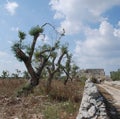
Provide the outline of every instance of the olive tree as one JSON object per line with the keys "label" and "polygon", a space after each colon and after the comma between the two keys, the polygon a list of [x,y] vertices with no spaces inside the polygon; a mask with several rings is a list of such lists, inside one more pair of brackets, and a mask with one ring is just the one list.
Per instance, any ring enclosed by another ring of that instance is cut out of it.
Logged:
{"label": "olive tree", "polygon": [[18,69],[17,68],[15,73],[12,73],[12,77],[17,79],[20,78],[21,71]]}
{"label": "olive tree", "polygon": [[[31,91],[34,87],[38,85],[42,75],[43,69],[44,71],[46,67],[49,74],[48,78],[49,77],[51,79],[55,73],[56,72],[58,71],[61,65],[61,61],[65,54],[67,54],[66,50],[63,50],[58,59],[58,61],[56,65],[55,66],[54,62],[57,57],[56,56],[56,51],[59,47],[61,37],[64,36],[65,31],[63,29],[63,32],[58,34],[58,33],[52,25],[48,23],[43,24],[45,25],[33,27],[29,32],[30,36],[34,37],[33,38],[30,45],[24,45],[24,42],[23,42],[26,38],[26,34],[24,32],[20,31],[18,33],[19,41],[13,44],[12,49],[14,53],[16,58],[20,61],[24,62],[25,65],[28,72],[30,76],[29,85],[28,83],[27,87],[23,88],[22,93],[25,91]],[[41,46],[37,45],[37,41],[39,37],[39,36],[43,35],[41,36],[45,35],[44,33],[44,29],[46,25],[48,25],[54,29],[57,32],[58,38],[57,38],[55,43],[51,46],[49,45],[50,46],[43,45],[41,50]],[[48,65],[51,61],[51,65],[52,66]],[[38,61],[35,63],[36,59]],[[50,81],[49,78],[48,80]],[[63,49],[65,49],[64,47]]]}
{"label": "olive tree", "polygon": [[[69,52],[68,51],[68,47],[64,45],[62,45],[59,49],[59,53],[57,52],[58,50],[55,51],[51,53],[51,57],[49,58],[49,62],[46,68],[47,68],[48,73],[47,86],[47,92],[49,92],[51,88],[51,84],[52,80],[57,72],[61,72],[61,69],[64,73],[68,73],[69,75],[69,71],[65,69],[68,67],[66,67],[66,63],[68,63],[68,58]],[[69,77],[68,74],[67,77]],[[70,61],[69,64],[70,66]]]}
{"label": "olive tree", "polygon": [[1,76],[4,80],[5,79],[9,77],[9,71],[5,70],[3,70]]}

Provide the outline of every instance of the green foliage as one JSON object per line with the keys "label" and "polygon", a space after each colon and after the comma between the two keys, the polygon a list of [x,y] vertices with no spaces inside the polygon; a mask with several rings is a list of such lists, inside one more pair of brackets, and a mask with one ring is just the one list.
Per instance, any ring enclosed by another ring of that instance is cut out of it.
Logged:
{"label": "green foliage", "polygon": [[110,72],[110,75],[113,81],[120,80],[120,70],[118,68],[118,71],[116,71]]}
{"label": "green foliage", "polygon": [[20,43],[17,42],[16,44],[15,42],[11,48],[16,58],[20,61],[22,61],[22,59],[18,56],[17,51],[20,47]]}
{"label": "green foliage", "polygon": [[43,33],[43,28],[42,28],[38,25],[36,26],[31,28],[31,31],[30,29],[29,34],[32,36],[36,36],[40,34],[41,33]]}
{"label": "green foliage", "polygon": [[26,55],[27,53],[29,55],[31,51],[31,49],[30,45],[26,45],[25,47],[26,51]]}
{"label": "green foliage", "polygon": [[18,33],[18,37],[22,40],[24,40],[26,35],[24,32],[20,31]]}
{"label": "green foliage", "polygon": [[27,82],[25,85],[24,83],[22,88],[19,88],[21,89],[16,91],[16,96],[18,97],[23,96],[27,96],[31,93],[33,93],[33,87]]}
{"label": "green foliage", "polygon": [[[38,85],[39,79],[42,77],[47,78],[48,81],[49,79],[49,85],[51,85],[51,82],[55,75],[55,73],[59,72],[64,72],[63,76],[64,75],[66,75],[68,80],[71,68],[70,63],[71,65],[71,57],[72,57],[69,53],[68,49],[68,45],[67,43],[63,45],[64,44],[60,44],[60,40],[62,36],[64,36],[65,31],[63,29],[63,34],[59,34],[59,40],[56,40],[54,44],[47,44],[37,45],[38,42],[37,42],[39,35],[43,35],[43,27],[48,24],[44,24],[44,25],[40,27],[39,25],[36,26],[31,28],[31,29],[29,32],[30,35],[33,36],[33,41],[29,43],[31,44],[24,45],[22,41],[24,40],[26,35],[24,32],[20,31],[19,30],[18,35],[20,39],[18,42],[13,44],[12,49],[14,53],[16,58],[20,61],[23,61],[29,73],[32,80],[31,80],[30,84],[33,85],[33,84]],[[60,74],[57,75],[57,79]],[[53,26],[51,27],[55,30]],[[50,23],[49,25],[51,26]],[[36,82],[37,79],[37,84]],[[48,73],[45,73],[46,72]],[[48,85],[47,86],[48,88]]]}
{"label": "green foliage", "polygon": [[62,54],[63,52],[67,53],[68,51],[68,47],[66,45],[62,45],[61,50]]}
{"label": "green foliage", "polygon": [[17,43],[14,43],[12,47],[12,51],[16,52],[15,51],[20,47],[20,45],[17,41]]}
{"label": "green foliage", "polygon": [[9,71],[5,70],[3,70],[2,73],[1,77],[4,79],[9,77]]}
{"label": "green foliage", "polygon": [[71,70],[72,77],[76,77],[77,73],[79,69],[79,67],[75,64],[73,64]]}
{"label": "green foliage", "polygon": [[53,58],[56,58],[57,56],[57,52],[53,51],[51,54],[52,59]]}
{"label": "green foliage", "polygon": [[41,49],[39,50],[43,51],[47,49],[50,49],[52,47],[48,44],[45,44],[39,48]]}

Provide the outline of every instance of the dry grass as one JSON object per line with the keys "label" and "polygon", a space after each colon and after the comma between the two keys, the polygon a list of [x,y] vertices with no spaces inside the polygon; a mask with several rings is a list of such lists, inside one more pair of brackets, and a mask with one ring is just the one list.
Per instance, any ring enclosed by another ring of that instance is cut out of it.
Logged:
{"label": "dry grass", "polygon": [[24,80],[18,79],[20,80],[16,79],[0,79],[0,95],[9,96],[7,97],[13,96],[16,92],[17,89],[18,91],[21,87],[22,86],[26,83],[26,80]]}
{"label": "dry grass", "polygon": [[77,82],[67,82],[69,83],[65,86],[66,85],[62,85],[64,84],[60,81],[54,81],[52,85],[52,89],[50,93],[51,98],[59,101],[68,101],[68,100],[73,102],[77,102],[76,103],[81,101],[82,97],[82,92],[81,89],[82,91],[84,86],[83,83]]}
{"label": "dry grass", "polygon": [[46,85],[45,81],[41,81],[39,85],[34,89],[34,93],[27,96],[18,98],[15,96],[16,92],[22,86],[27,82],[24,80],[0,80],[0,119],[24,119],[75,119],[78,112],[79,107],[82,96],[82,95],[84,84],[80,82],[68,82],[67,86],[64,86],[62,82],[54,80],[52,84],[52,89],[49,95],[46,95]]}

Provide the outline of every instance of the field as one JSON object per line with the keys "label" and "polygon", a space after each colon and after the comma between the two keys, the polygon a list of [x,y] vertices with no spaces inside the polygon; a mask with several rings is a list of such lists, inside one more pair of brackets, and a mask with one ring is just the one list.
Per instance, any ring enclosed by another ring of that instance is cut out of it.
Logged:
{"label": "field", "polygon": [[34,89],[33,93],[32,93],[27,96],[17,97],[17,91],[26,84],[26,80],[22,79],[5,79],[7,80],[0,79],[0,119],[75,119],[79,109],[83,91],[84,87],[84,83],[76,81],[70,82],[65,86],[64,86],[62,81],[54,80],[52,84],[52,89],[49,94],[48,96],[46,93],[46,83],[45,81],[41,81],[39,85]]}

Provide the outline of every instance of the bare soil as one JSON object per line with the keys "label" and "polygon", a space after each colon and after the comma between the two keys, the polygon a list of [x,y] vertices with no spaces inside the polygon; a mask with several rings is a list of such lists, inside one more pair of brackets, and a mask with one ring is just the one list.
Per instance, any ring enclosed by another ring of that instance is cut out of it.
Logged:
{"label": "bare soil", "polygon": [[104,97],[106,105],[107,110],[108,112],[108,116],[109,114],[110,119],[120,119],[120,82],[116,82],[110,81],[112,82],[105,82],[101,84],[98,85],[98,88],[101,93]]}

